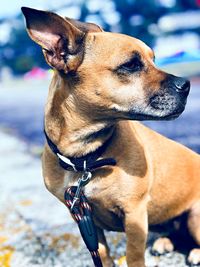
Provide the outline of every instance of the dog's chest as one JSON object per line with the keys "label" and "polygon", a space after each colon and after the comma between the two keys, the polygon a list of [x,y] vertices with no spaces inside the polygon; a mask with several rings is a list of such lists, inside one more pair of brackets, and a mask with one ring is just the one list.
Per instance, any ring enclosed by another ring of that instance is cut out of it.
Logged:
{"label": "dog's chest", "polygon": [[111,189],[109,186],[106,188],[102,186],[101,182],[96,182],[96,181],[88,184],[85,188],[85,194],[89,201],[92,208],[94,220],[95,220],[96,225],[104,229],[112,231],[123,231],[123,213],[122,211],[113,198]]}

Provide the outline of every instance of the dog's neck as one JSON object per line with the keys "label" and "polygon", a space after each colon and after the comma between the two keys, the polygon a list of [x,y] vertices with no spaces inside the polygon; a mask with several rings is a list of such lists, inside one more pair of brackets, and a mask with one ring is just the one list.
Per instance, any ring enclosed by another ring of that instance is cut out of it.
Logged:
{"label": "dog's neck", "polygon": [[108,121],[94,121],[88,116],[83,115],[81,111],[79,106],[75,101],[73,94],[70,93],[70,89],[65,85],[59,77],[55,75],[50,87],[47,104],[45,110],[45,129],[50,139],[55,143],[58,148],[65,156],[72,157],[78,157],[83,156],[89,153],[94,151],[104,144],[111,136],[115,129],[115,125]]}

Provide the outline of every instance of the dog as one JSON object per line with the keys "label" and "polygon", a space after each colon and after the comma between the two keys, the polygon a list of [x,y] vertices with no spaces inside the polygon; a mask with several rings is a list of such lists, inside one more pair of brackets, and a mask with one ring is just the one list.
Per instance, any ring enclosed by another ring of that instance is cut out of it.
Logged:
{"label": "dog", "polygon": [[[85,186],[84,191],[92,207],[99,240],[99,250],[104,267],[112,267],[113,263],[103,230],[120,231],[125,231],[127,238],[126,258],[128,267],[145,267],[144,254],[148,231],[148,226],[158,225],[186,212],[188,213],[187,226],[198,247],[191,251],[188,259],[192,265],[200,263],[200,195],[200,156],[182,145],[166,138],[143,125],[137,121],[150,120],[168,120],[177,118],[184,110],[191,83],[185,79],[171,75],[157,68],[154,63],[154,53],[148,46],[138,39],[125,35],[117,33],[104,32],[99,26],[91,23],[84,23],[71,19],[62,17],[52,12],[42,11],[24,7],[22,11],[26,20],[27,31],[31,39],[41,46],[46,61],[54,70],[54,75],[51,82],[45,112],[45,130],[50,140],[54,143],[64,156],[73,158],[85,156],[92,152],[97,150],[109,140],[108,145],[100,158],[113,157],[116,161],[116,166],[104,166],[93,170],[91,181]],[[64,195],[66,187],[73,185],[78,180],[80,173],[65,170],[60,166],[58,158],[52,151],[50,147],[46,142],[42,158],[44,182],[48,190],[65,204]],[[162,252],[174,249],[168,237],[157,241],[154,245],[154,249]]]}

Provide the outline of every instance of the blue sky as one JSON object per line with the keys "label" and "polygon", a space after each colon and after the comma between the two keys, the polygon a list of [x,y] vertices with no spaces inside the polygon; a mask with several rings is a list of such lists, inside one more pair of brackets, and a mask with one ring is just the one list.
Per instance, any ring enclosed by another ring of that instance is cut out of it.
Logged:
{"label": "blue sky", "polygon": [[31,6],[32,4],[35,5],[40,4],[38,3],[43,1],[34,0],[36,1],[24,0],[10,0],[4,1],[6,0],[0,0],[1,4],[0,13],[0,18],[5,17],[11,17],[16,14],[20,12],[20,7],[24,5]]}
{"label": "blue sky", "polygon": [[[23,6],[26,6],[40,9],[53,9],[63,5],[64,4],[69,4],[69,3],[74,1],[70,0],[5,0],[0,0],[0,18],[12,17],[13,16],[20,12],[20,8]],[[78,2],[81,0],[77,1]]]}

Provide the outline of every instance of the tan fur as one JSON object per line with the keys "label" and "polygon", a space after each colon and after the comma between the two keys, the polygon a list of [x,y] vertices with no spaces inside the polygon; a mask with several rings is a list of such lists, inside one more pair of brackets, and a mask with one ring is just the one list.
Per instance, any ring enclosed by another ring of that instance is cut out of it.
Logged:
{"label": "tan fur", "polygon": [[[49,91],[45,112],[45,129],[51,139],[65,156],[80,156],[95,150],[110,136],[112,136],[111,142],[102,157],[112,157],[116,159],[117,165],[113,167],[103,167],[93,172],[92,180],[85,188],[85,192],[93,208],[94,219],[97,226],[100,240],[100,251],[105,267],[112,267],[112,260],[109,255],[109,250],[102,229],[117,231],[125,231],[127,236],[127,263],[129,267],[144,267],[144,253],[148,229],[148,224],[152,225],[164,222],[186,211],[192,210],[189,227],[198,244],[200,243],[200,225],[194,222],[200,208],[194,205],[200,201],[200,156],[188,149],[164,137],[135,121],[130,121],[127,112],[132,105],[141,107],[142,112],[149,112],[148,100],[152,94],[161,92],[160,84],[168,75],[162,71],[157,69],[152,60],[153,56],[152,50],[139,40],[125,35],[103,32],[94,27],[91,31],[87,31],[77,54],[76,72],[78,81],[74,82],[70,75],[60,73],[60,63],[54,74]],[[66,187],[74,184],[80,175],[65,171],[60,166],[57,158],[46,144],[42,158],[44,179],[47,189],[64,203],[64,192]],[[145,65],[145,70],[137,75],[115,75],[113,70],[128,59],[135,50],[140,54]],[[111,127],[110,132],[87,143],[88,133],[96,132],[106,127]],[[156,113],[157,117],[163,117],[163,110]],[[71,68],[67,61],[68,68],[63,66],[64,73]]]}

